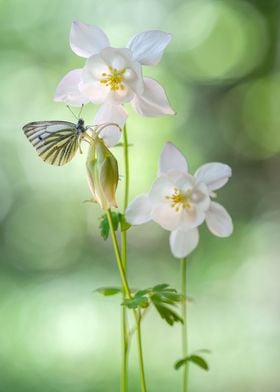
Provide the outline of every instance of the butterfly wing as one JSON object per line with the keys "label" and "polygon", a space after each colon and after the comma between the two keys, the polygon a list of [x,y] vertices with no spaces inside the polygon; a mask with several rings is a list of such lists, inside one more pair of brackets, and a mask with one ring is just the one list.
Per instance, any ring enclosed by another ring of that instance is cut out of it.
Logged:
{"label": "butterfly wing", "polygon": [[66,164],[74,157],[79,145],[79,134],[74,123],[62,121],[41,121],[37,122],[33,122],[26,124],[23,128],[23,130],[28,139],[36,149],[41,158],[48,163],[60,166]]}

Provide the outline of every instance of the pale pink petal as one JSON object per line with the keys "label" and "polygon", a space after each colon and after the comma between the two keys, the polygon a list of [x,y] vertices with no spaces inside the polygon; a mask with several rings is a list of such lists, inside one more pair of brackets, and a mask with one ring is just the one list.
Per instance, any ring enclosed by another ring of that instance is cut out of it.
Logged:
{"label": "pale pink petal", "polygon": [[199,240],[199,233],[197,228],[195,228],[188,231],[179,231],[181,230],[172,231],[170,235],[170,245],[171,251],[174,257],[178,258],[182,258],[187,256],[197,247]]}
{"label": "pale pink petal", "polygon": [[170,106],[166,95],[164,90],[157,81],[150,78],[144,78],[144,89],[143,94],[135,95],[131,103],[133,107],[136,112],[143,116],[154,117],[165,115],[174,115],[175,113]]}
{"label": "pale pink petal", "polygon": [[203,182],[208,186],[209,190],[216,190],[220,188],[225,185],[232,174],[232,170],[228,165],[220,163],[208,163],[203,165],[196,171],[195,176],[199,182]]}
{"label": "pale pink petal", "polygon": [[110,72],[108,66],[108,65],[100,54],[96,54],[91,56],[87,59],[85,64],[84,69],[82,76],[82,81],[85,83],[90,83],[94,81],[99,81],[103,78],[103,74],[106,73]]}
{"label": "pale pink petal", "polygon": [[81,91],[84,95],[88,97],[88,98],[92,103],[97,104],[99,105],[104,103],[107,99],[110,92],[109,92],[105,86],[96,81],[91,83],[86,84],[82,82],[80,83],[79,87]]}
{"label": "pale pink petal", "polygon": [[137,225],[145,223],[151,220],[152,204],[150,203],[148,195],[141,195],[137,197],[131,202],[126,210],[125,215],[127,222],[133,225]]}
{"label": "pale pink petal", "polygon": [[[117,104],[122,104],[131,101],[135,95],[135,93],[142,93],[144,89],[144,84],[141,72],[140,66],[138,63],[132,64],[130,57],[132,56],[129,49],[124,49],[104,48],[99,54],[89,57],[86,62],[82,75],[82,82],[80,88],[90,99],[93,103],[100,104],[106,101]],[[124,78],[121,84],[121,88],[113,89],[107,81],[108,76],[110,77],[113,68],[119,71],[126,70],[123,75]]]}
{"label": "pale pink petal", "polygon": [[133,60],[132,53],[130,49],[124,48],[104,48],[100,53],[101,56],[106,63],[113,68],[120,71],[125,70],[124,75],[123,73],[124,78],[123,85],[129,85],[130,89],[134,91],[137,94],[141,95],[144,90],[144,84],[141,65]]}
{"label": "pale pink petal", "polygon": [[160,162],[158,176],[159,176],[166,173],[171,170],[180,171],[184,173],[188,173],[188,164],[185,158],[178,148],[176,148],[171,142],[167,142],[164,147],[162,152],[161,153],[160,158]]}
{"label": "pale pink petal", "polygon": [[150,199],[153,204],[155,205],[165,203],[169,203],[167,197],[173,194],[174,190],[174,184],[169,180],[167,176],[162,176],[157,178],[155,182],[153,183],[152,188],[149,194]]}
{"label": "pale pink petal", "polygon": [[208,188],[204,183],[198,183],[194,187],[190,196],[191,203],[194,203],[198,209],[202,211],[206,211],[209,207],[210,203],[210,198]]}
{"label": "pale pink petal", "polygon": [[180,189],[180,191],[185,192],[192,190],[195,186],[195,181],[194,177],[186,172],[184,173],[180,171],[170,170],[166,175],[166,176],[170,181],[173,185],[175,189],[176,188]]}
{"label": "pale pink petal", "polygon": [[88,103],[89,101],[88,97],[80,91],[79,85],[81,80],[82,69],[75,69],[66,74],[57,86],[54,98],[55,101],[62,101],[68,104],[80,106],[80,105]]}
{"label": "pale pink petal", "polygon": [[211,202],[209,210],[207,211],[206,218],[206,223],[210,231],[215,235],[219,237],[227,237],[231,235],[233,231],[233,225],[232,220],[230,216],[223,206],[218,203],[214,202]]}
{"label": "pale pink petal", "polygon": [[70,45],[72,50],[78,55],[82,57],[87,58],[94,54],[99,53],[101,49],[111,46],[109,40],[105,33],[98,27],[83,23],[75,20],[72,24],[70,34]]}
{"label": "pale pink petal", "polygon": [[[99,109],[96,115],[94,120],[94,124],[98,125],[108,123],[117,123],[122,130],[127,118],[127,113],[123,107],[119,105],[103,104]],[[118,143],[121,136],[121,132],[119,128],[115,126],[108,126],[103,128],[99,135],[104,141],[107,146],[111,147]]]}
{"label": "pale pink petal", "polygon": [[202,224],[205,219],[206,215],[205,211],[203,211],[196,207],[195,205],[191,205],[191,207],[187,209],[183,209],[182,212],[181,218],[180,229],[184,231],[194,228]]}
{"label": "pale pink petal", "polygon": [[106,63],[112,67],[120,70],[132,64],[133,60],[132,53],[128,48],[115,48],[109,47],[103,50],[102,50],[100,54]]}
{"label": "pale pink petal", "polygon": [[164,51],[166,47],[169,43],[171,39],[171,34],[157,30],[147,31],[138,34],[132,38],[128,44],[128,48],[130,48],[133,53],[133,56],[135,60],[144,65],[151,65],[149,66],[157,65],[160,61]]}
{"label": "pale pink petal", "polygon": [[153,208],[152,215],[152,219],[159,224],[165,229],[171,231],[175,230],[180,227],[182,211],[180,208],[180,211],[176,211],[176,209],[171,207],[170,203],[166,204],[162,204],[157,206]]}

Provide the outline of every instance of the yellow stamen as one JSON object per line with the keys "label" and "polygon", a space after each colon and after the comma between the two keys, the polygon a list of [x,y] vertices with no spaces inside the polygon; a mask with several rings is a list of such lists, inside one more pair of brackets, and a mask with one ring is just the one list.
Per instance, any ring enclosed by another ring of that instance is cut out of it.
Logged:
{"label": "yellow stamen", "polygon": [[103,72],[102,75],[103,79],[99,80],[101,84],[104,84],[112,90],[113,91],[122,90],[126,89],[123,83],[124,79],[124,74],[126,70],[124,69],[120,70],[120,71],[110,66],[108,66],[110,73],[106,74],[108,73]]}
{"label": "yellow stamen", "polygon": [[179,190],[176,188],[174,188],[174,191],[172,195],[170,197],[169,195],[165,196],[165,199],[170,201],[170,207],[175,209],[176,212],[179,212],[181,206],[184,209],[190,209],[191,207],[190,198],[191,190],[186,191],[188,192],[183,193]]}

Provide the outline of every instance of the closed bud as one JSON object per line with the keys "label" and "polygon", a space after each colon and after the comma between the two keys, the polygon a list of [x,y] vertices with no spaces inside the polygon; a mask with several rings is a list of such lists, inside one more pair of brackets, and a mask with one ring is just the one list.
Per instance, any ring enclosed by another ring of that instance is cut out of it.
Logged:
{"label": "closed bud", "polygon": [[117,207],[115,196],[119,178],[118,171],[118,164],[116,159],[109,149],[105,145],[102,139],[97,136],[90,146],[86,165],[87,167],[87,171],[88,183],[92,194],[93,200],[99,204],[103,210],[107,210],[112,207]]}

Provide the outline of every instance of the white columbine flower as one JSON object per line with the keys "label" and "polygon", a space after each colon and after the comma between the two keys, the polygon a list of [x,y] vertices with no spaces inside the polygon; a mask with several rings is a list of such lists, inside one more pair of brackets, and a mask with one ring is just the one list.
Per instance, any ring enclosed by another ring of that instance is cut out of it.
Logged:
{"label": "white columbine flower", "polygon": [[213,192],[225,185],[231,175],[231,168],[227,165],[220,163],[209,163],[202,166],[197,170],[193,176],[188,172],[188,164],[185,158],[181,153],[172,143],[167,142],[161,154],[160,161],[160,166],[158,176],[153,185],[150,193],[139,196],[131,202],[126,211],[126,218],[129,223],[133,225],[138,225],[152,220],[158,223],[166,230],[171,231],[170,238],[170,244],[171,250],[174,256],[180,258],[184,257],[191,253],[198,246],[199,237],[198,226],[205,221],[210,231],[217,236],[222,237],[227,237],[232,233],[233,227],[231,218],[223,206],[211,199],[217,195]]}
{"label": "white columbine flower", "polygon": [[127,113],[122,105],[130,102],[135,111],[144,116],[160,116],[174,113],[169,104],[164,90],[158,82],[150,78],[142,77],[142,65],[154,66],[159,63],[166,47],[171,39],[171,34],[157,30],[142,32],[131,39],[126,48],[112,48],[108,38],[100,28],[76,21],[72,25],[70,35],[70,46],[76,54],[87,59],[84,68],[70,71],[60,82],[55,92],[55,101],[63,101],[72,105],[80,105],[90,102],[101,105],[94,121],[95,124],[110,122],[118,123],[122,129],[127,117]]}

